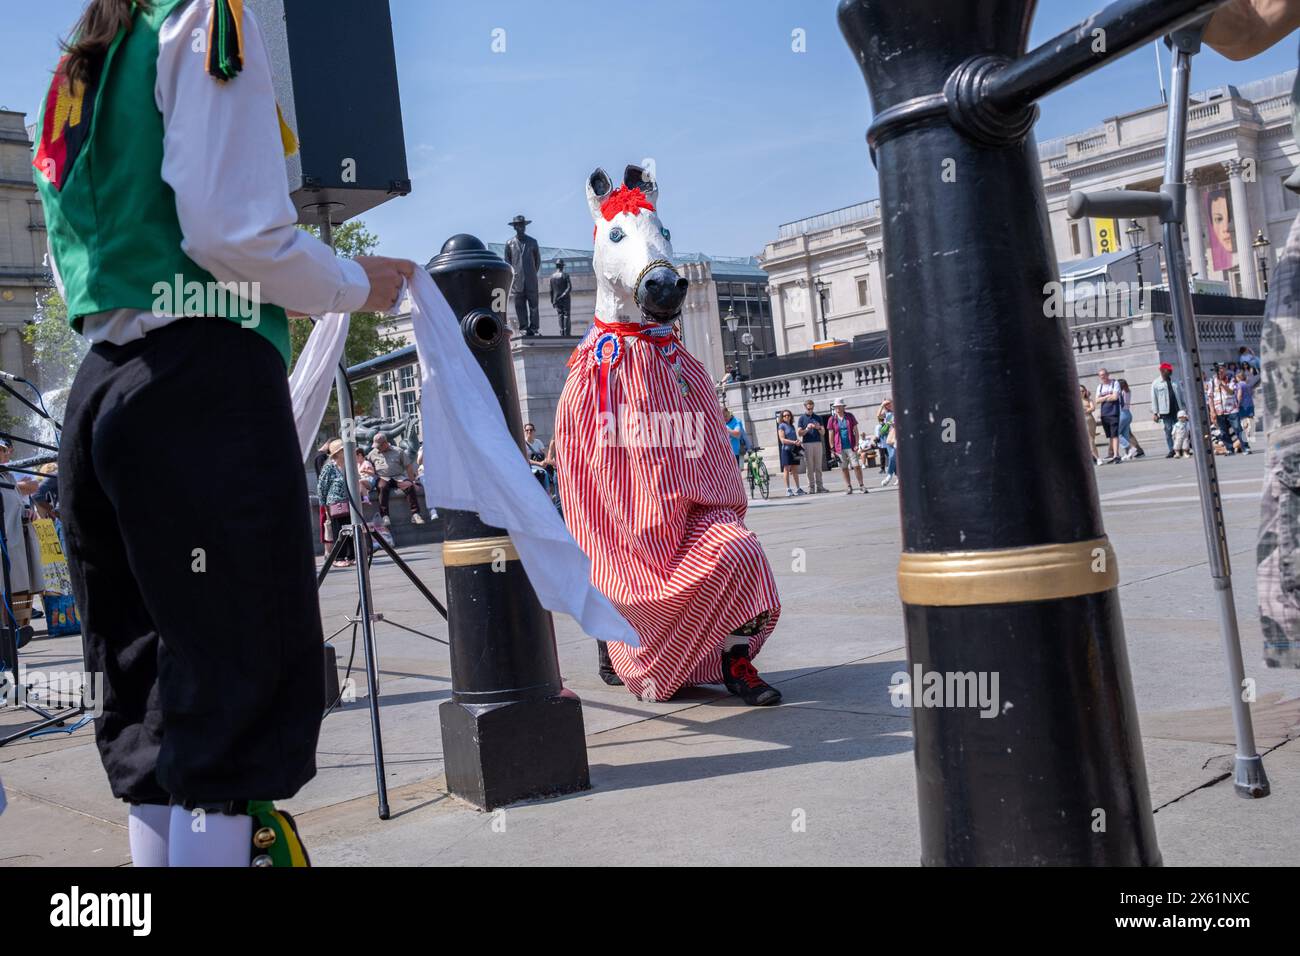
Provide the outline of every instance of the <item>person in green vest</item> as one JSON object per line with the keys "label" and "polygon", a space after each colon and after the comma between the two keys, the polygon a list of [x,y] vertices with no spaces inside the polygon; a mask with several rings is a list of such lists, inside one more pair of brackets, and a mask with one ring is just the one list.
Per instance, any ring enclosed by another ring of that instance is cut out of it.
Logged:
{"label": "person in green vest", "polygon": [[[86,668],[105,681],[95,738],[114,794],[129,804],[129,838],[135,865],[304,865],[306,858],[290,818],[273,807],[311,780],[324,695],[322,641],[305,481],[286,378],[289,349],[287,309],[306,314],[389,309],[415,264],[379,256],[347,261],[297,227],[283,160],[297,145],[277,109],[269,60],[256,20],[240,0],[90,0],[66,45],[38,117],[34,166],[48,231],[50,259],[72,327],[92,342],[69,394],[59,461],[61,503],[74,596],[83,618]],[[257,482],[170,482],[163,498],[140,467],[182,469],[213,460],[254,467]],[[166,458],[159,461],[157,436],[165,436]]]}
{"label": "person in green vest", "polygon": [[[1300,668],[1300,577],[1295,570],[1296,552],[1300,545],[1300,514],[1293,504],[1300,488],[1300,354],[1300,219],[1295,219],[1268,290],[1261,340],[1261,402],[1269,432],[1266,471],[1256,552],[1258,598],[1266,666]],[[1231,60],[1245,60],[1268,49],[1300,29],[1300,0],[1232,0],[1217,9],[1203,32],[1204,43]],[[1300,73],[1292,90],[1292,135],[1300,142]],[[1300,193],[1300,168],[1283,183],[1288,189]],[[1242,268],[1250,268],[1249,257],[1242,259]]]}

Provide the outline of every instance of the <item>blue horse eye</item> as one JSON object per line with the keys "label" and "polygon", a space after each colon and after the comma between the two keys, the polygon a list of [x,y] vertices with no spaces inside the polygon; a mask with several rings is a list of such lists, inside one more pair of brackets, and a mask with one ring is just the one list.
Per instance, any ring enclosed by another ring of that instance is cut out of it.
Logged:
{"label": "blue horse eye", "polygon": [[667,228],[661,228],[661,234],[665,240],[671,241],[671,237],[670,232]]}
{"label": "blue horse eye", "polygon": [[609,237],[611,241],[616,243],[622,240],[625,236],[625,234],[621,227],[615,227],[609,232]]}

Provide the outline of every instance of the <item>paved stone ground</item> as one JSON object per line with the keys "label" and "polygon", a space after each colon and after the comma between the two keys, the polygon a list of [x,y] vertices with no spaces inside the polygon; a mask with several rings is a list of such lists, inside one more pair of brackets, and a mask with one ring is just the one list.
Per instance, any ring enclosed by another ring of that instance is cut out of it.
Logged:
{"label": "paved stone ground", "polygon": [[[567,618],[555,621],[565,683],[583,699],[593,789],[583,794],[513,807],[502,815],[481,813],[444,794],[437,705],[450,695],[447,648],[382,623],[379,628],[382,716],[393,820],[377,821],[366,696],[324,721],[317,778],[292,802],[317,864],[914,864],[919,858],[910,721],[888,698],[890,676],[904,667],[904,635],[894,576],[900,543],[897,491],[873,484],[870,496],[845,496],[837,473],[827,495],[759,503],[749,513],[776,570],[785,609],[780,626],[759,660],[763,673],[786,694],[784,707],[749,710],[719,691],[699,688],[670,703],[647,704],[596,680],[594,646]],[[1247,672],[1259,682],[1255,722],[1275,794],[1263,801],[1242,801],[1221,778],[1234,750],[1227,687],[1190,462],[1149,459],[1098,470],[1106,525],[1120,559],[1122,604],[1161,850],[1168,865],[1294,864],[1300,847],[1300,743],[1300,672],[1264,669],[1254,607],[1253,550],[1263,455],[1220,461]],[[123,865],[129,861],[122,806],[110,797],[88,727],[0,749],[0,771],[11,803],[0,821],[0,862],[10,865]],[[376,564],[376,603],[387,619],[446,638],[446,628],[386,560]],[[326,634],[337,630],[356,598],[351,572],[334,571],[322,592]],[[80,666],[79,642],[38,640],[25,660],[32,667]],[[438,551],[413,547],[404,556],[437,594],[443,591]],[[337,639],[341,664],[347,660],[347,633]],[[22,722],[15,713],[0,713],[5,728]],[[805,571],[795,572],[797,549],[804,549]]]}

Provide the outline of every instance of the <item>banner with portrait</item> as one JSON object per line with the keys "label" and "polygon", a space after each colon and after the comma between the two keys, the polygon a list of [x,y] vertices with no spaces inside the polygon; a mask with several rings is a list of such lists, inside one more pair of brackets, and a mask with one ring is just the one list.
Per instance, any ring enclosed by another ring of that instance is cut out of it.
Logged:
{"label": "banner with portrait", "polygon": [[1224,184],[1206,189],[1204,199],[1204,211],[1206,228],[1211,256],[1211,267],[1218,272],[1226,271],[1236,266],[1235,227],[1230,191],[1228,185]]}

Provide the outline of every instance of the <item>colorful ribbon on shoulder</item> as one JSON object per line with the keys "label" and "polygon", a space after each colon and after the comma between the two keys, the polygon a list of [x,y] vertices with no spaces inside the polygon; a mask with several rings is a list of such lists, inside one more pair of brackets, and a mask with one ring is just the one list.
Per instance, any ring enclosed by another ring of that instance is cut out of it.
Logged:
{"label": "colorful ribbon on shoulder", "polygon": [[673,367],[684,395],[688,390],[677,355],[679,343],[671,325],[646,325],[635,323],[607,323],[595,317],[589,336],[595,339],[591,352],[591,361],[596,370],[598,411],[603,422],[613,406],[612,393],[613,374],[624,355],[623,339],[629,337],[641,339],[655,346],[663,358]]}

